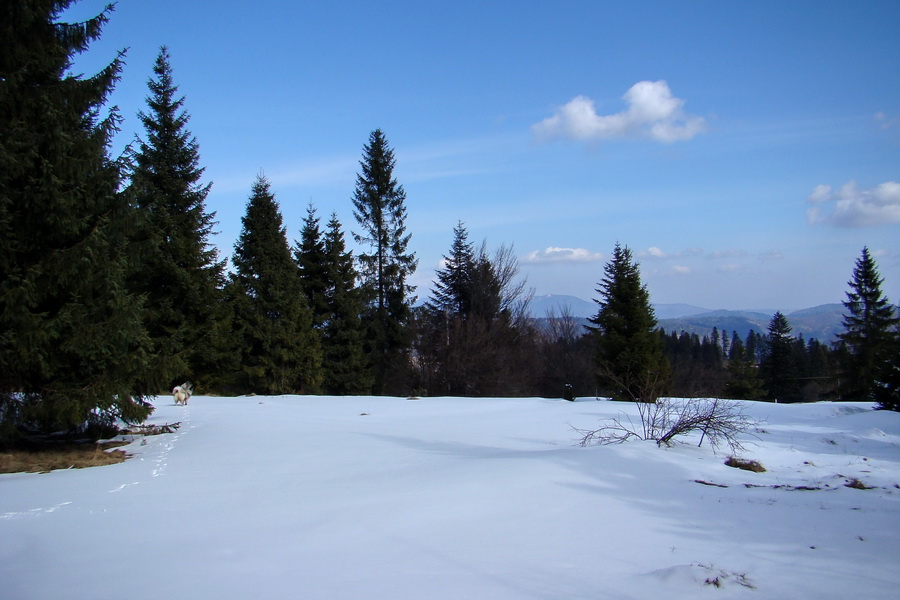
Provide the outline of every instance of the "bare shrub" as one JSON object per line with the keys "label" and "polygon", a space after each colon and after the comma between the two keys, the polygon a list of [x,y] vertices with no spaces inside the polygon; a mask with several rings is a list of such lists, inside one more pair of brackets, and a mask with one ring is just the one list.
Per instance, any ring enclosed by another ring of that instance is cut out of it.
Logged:
{"label": "bare shrub", "polygon": [[758,421],[745,414],[743,402],[718,399],[674,399],[664,398],[653,403],[637,402],[638,422],[629,415],[621,415],[610,420],[598,429],[588,430],[573,428],[581,436],[578,443],[581,446],[618,444],[632,439],[656,441],[659,446],[671,446],[677,437],[696,432],[701,432],[699,446],[706,439],[715,450],[724,444],[728,446],[733,453],[744,449],[738,436],[751,431],[758,425]]}

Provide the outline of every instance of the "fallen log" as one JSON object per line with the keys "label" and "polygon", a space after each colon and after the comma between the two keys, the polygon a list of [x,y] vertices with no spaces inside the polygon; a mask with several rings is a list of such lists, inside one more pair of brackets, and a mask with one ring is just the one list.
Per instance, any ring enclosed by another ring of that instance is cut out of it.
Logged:
{"label": "fallen log", "polygon": [[181,422],[174,422],[176,423],[154,424],[146,424],[134,425],[127,428],[122,432],[127,434],[148,436],[153,435],[158,435],[168,433],[173,433],[181,426]]}

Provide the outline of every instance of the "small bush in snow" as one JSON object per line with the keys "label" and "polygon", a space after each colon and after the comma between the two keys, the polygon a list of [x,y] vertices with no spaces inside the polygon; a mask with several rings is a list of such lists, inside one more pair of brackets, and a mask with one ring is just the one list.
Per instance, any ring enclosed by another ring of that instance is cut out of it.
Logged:
{"label": "small bush in snow", "polygon": [[677,437],[700,432],[700,446],[706,439],[714,449],[725,443],[733,453],[744,449],[737,436],[755,429],[759,422],[744,413],[744,404],[738,401],[715,399],[660,399],[653,403],[637,403],[638,422],[628,415],[616,417],[599,428],[592,430],[575,429],[581,436],[579,442],[580,446],[617,444],[633,439],[656,441],[658,445],[671,446]]}

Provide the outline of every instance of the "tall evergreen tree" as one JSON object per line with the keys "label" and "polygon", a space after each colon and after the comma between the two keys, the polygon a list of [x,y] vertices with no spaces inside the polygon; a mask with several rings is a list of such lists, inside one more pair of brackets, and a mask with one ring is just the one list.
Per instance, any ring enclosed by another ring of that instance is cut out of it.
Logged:
{"label": "tall evergreen tree", "polygon": [[138,213],[137,235],[141,249],[137,270],[131,277],[130,287],[147,298],[147,327],[156,357],[153,379],[148,383],[149,391],[159,392],[187,379],[202,383],[210,382],[224,359],[221,353],[223,332],[219,322],[223,319],[221,290],[224,285],[224,262],[218,260],[217,252],[210,242],[215,215],[206,211],[205,202],[212,184],[203,184],[198,142],[186,128],[189,118],[172,76],[171,59],[167,48],[162,46],[153,68],[154,76],[149,79],[148,112],[138,113],[146,134],[134,155],[130,192]]}
{"label": "tall evergreen tree", "polygon": [[745,357],[756,365],[759,361],[761,356],[762,336],[756,331],[751,329],[748,333],[745,340]]}
{"label": "tall evergreen tree", "polygon": [[235,268],[231,283],[236,325],[242,339],[241,380],[237,384],[248,391],[267,394],[306,393],[318,391],[321,381],[322,357],[318,336],[313,328],[311,314],[302,291],[297,267],[291,255],[281,215],[268,181],[261,174],[254,183],[245,215],[242,219],[243,228],[235,248],[233,263]]}
{"label": "tall evergreen tree", "polygon": [[469,329],[476,329],[468,321],[472,309],[475,281],[476,257],[466,229],[461,221],[453,230],[453,241],[449,253],[443,257],[443,266],[437,270],[431,297],[420,313],[417,344],[422,382],[429,394],[464,395],[478,395],[480,384],[475,379],[474,367],[479,363],[484,364],[483,357],[472,346]]}
{"label": "tall evergreen tree", "polygon": [[765,340],[763,359],[760,364],[760,374],[767,392],[767,398],[774,401],[791,402],[800,401],[800,394],[799,375],[794,348],[795,339],[791,334],[792,328],[784,314],[779,311],[773,315],[768,328],[768,335]]}
{"label": "tall evergreen tree", "polygon": [[363,232],[354,234],[354,240],[370,249],[358,255],[363,288],[367,298],[368,337],[375,379],[375,392],[381,394],[388,391],[388,383],[407,368],[408,351],[411,342],[408,325],[414,288],[406,282],[415,271],[416,261],[414,254],[408,251],[410,237],[405,224],[407,213],[405,204],[406,194],[393,175],[395,164],[394,154],[381,130],[374,130],[364,148],[353,199],[354,215]]}
{"label": "tall evergreen tree", "polygon": [[844,331],[838,335],[841,350],[839,354],[840,360],[838,394],[842,401],[875,401],[876,390],[883,394],[885,387],[879,380],[891,374],[889,365],[892,360],[896,360],[898,316],[895,308],[882,293],[881,286],[883,281],[878,272],[877,265],[865,246],[856,262],[846,300],[842,303],[847,311],[843,319]]}
{"label": "tall evergreen tree", "polygon": [[611,259],[604,268],[605,276],[601,281],[597,290],[601,297],[595,301],[599,304],[598,314],[590,320],[596,341],[596,360],[598,367],[598,381],[615,399],[655,402],[658,396],[667,390],[669,383],[669,366],[663,354],[660,336],[655,331],[657,323],[647,288],[641,283],[639,267],[633,260],[631,251],[617,243]]}
{"label": "tall evergreen tree", "polygon": [[453,231],[454,237],[449,254],[444,256],[443,265],[436,273],[436,279],[432,293],[432,298],[428,303],[428,309],[433,313],[441,313],[454,316],[467,316],[472,308],[472,289],[475,267],[475,254],[473,246],[468,239],[468,233],[463,223],[459,222]]}
{"label": "tall evergreen tree", "polygon": [[327,270],[325,296],[328,317],[323,330],[324,380],[323,387],[327,393],[337,395],[358,395],[370,393],[373,385],[372,374],[364,349],[365,331],[362,319],[363,301],[360,290],[357,285],[357,274],[352,253],[347,251],[343,231],[337,215],[333,213],[324,236],[324,251]]}
{"label": "tall evergreen tree", "polygon": [[307,208],[307,215],[303,221],[300,240],[295,240],[294,254],[299,270],[302,289],[312,311],[313,325],[320,330],[329,318],[329,309],[326,296],[326,291],[328,287],[328,267],[325,246],[314,206],[310,203]]}
{"label": "tall evergreen tree", "polygon": [[138,422],[152,411],[137,388],[147,373],[148,350],[140,300],[126,289],[125,280],[129,248],[128,202],[120,192],[121,168],[107,153],[118,119],[114,111],[101,117],[103,105],[122,69],[122,54],[96,75],[86,78],[71,74],[72,59],[99,37],[113,7],[84,23],[68,24],[56,20],[71,2],[16,0],[0,4],[0,438],[12,439],[19,425],[56,429],[78,429],[90,421],[110,422],[118,418]]}

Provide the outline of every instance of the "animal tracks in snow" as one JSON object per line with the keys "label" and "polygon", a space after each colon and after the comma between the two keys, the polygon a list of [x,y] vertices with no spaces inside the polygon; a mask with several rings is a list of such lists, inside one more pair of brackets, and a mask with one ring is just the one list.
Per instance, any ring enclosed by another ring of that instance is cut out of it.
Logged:
{"label": "animal tracks in snow", "polygon": [[[146,435],[140,436],[141,440],[139,444],[141,448],[131,460],[141,462],[145,460],[151,461],[150,475],[155,478],[164,475],[169,464],[169,457],[181,437],[189,433],[194,426],[190,424],[190,411],[189,407],[183,407],[181,427],[171,433],[165,433],[150,436]],[[54,513],[66,507],[73,508],[81,503],[82,498],[55,503],[49,506],[10,511],[0,513],[0,520],[8,520],[38,517]],[[86,483],[87,487],[93,487],[100,494],[117,494],[142,483],[140,480],[116,481],[116,477],[101,477],[92,484]],[[141,477],[140,473],[147,474],[146,470],[139,468],[130,470],[130,477]],[[125,470],[126,477],[129,471]]]}
{"label": "animal tracks in snow", "polygon": [[167,435],[160,451],[155,460],[155,466],[151,474],[154,477],[158,477],[164,474],[168,465],[168,458],[170,453],[177,443],[180,438],[188,434],[193,427],[190,417],[190,408],[185,404],[182,408],[182,416],[181,425],[176,432]]}
{"label": "animal tracks in snow", "polygon": [[109,490],[109,493],[114,493],[119,492],[130,486],[138,485],[140,482],[136,481],[134,482],[128,483],[124,483],[119,486],[115,489]]}

